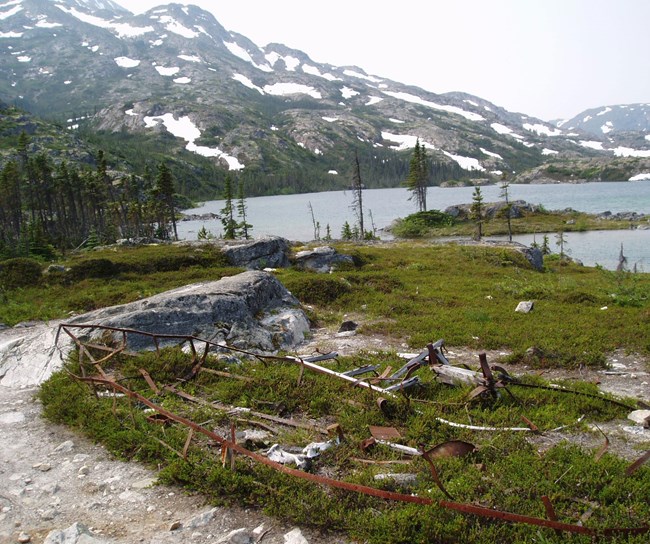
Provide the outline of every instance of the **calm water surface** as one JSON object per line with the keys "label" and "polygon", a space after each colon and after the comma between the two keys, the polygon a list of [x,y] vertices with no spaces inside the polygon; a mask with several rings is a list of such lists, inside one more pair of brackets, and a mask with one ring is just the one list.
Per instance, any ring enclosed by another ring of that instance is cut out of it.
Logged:
{"label": "calm water surface", "polygon": [[[314,240],[314,230],[309,207],[311,203],[316,221],[320,223],[320,236],[324,236],[328,223],[334,239],[339,237],[344,222],[355,223],[351,191],[329,192],[247,198],[248,222],[254,225],[253,236],[278,235],[292,240],[305,241]],[[650,181],[635,182],[607,182],[576,184],[530,185],[510,185],[510,199],[543,205],[548,210],[572,209],[589,213],[633,211],[650,215]],[[650,230],[631,230],[627,231],[595,231],[584,233],[567,233],[568,243],[566,247],[570,255],[590,266],[597,264],[611,269],[617,266],[621,242],[631,268],[636,262],[638,268],[650,273]],[[410,193],[404,188],[368,189],[363,194],[365,228],[374,226],[379,230],[390,225],[394,219],[408,215],[415,211],[414,203],[408,200]],[[429,209],[443,209],[452,205],[472,202],[473,187],[446,188],[432,187],[428,190],[427,204]],[[178,224],[179,238],[195,240],[198,232],[203,226],[217,237],[223,232],[220,220],[186,221]],[[184,211],[189,214],[219,213],[224,201],[208,201],[198,208]],[[485,202],[500,200],[500,187],[486,186],[481,188]],[[523,235],[514,238],[528,245],[533,241],[533,236]],[[552,249],[556,251],[554,234],[548,234]],[[390,238],[380,232],[381,239]],[[541,234],[535,237],[541,244]]]}

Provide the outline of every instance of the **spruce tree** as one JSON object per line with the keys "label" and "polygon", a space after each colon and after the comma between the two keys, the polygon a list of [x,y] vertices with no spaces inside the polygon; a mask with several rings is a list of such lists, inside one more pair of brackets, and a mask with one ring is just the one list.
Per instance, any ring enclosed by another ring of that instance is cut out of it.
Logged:
{"label": "spruce tree", "polygon": [[426,153],[424,145],[420,145],[419,140],[417,138],[409,166],[409,172],[405,184],[407,188],[411,193],[409,200],[415,200],[418,211],[426,211],[427,188],[428,170]]}
{"label": "spruce tree", "polygon": [[174,182],[172,174],[170,170],[164,162],[161,162],[158,169],[158,173],[156,181],[156,190],[162,204],[164,221],[169,220],[172,224],[174,240],[178,240],[174,201]]}
{"label": "spruce tree", "polygon": [[249,231],[252,229],[252,225],[247,222],[247,208],[245,200],[244,184],[243,179],[240,178],[238,185],[238,193],[237,210],[240,221],[238,224],[238,230],[242,238],[249,239],[250,235]]}
{"label": "spruce tree", "polygon": [[477,228],[475,237],[479,242],[482,238],[483,234],[484,209],[482,192],[479,186],[476,186],[472,196],[473,202],[470,209],[470,213],[471,217],[475,222]]}
{"label": "spruce tree", "polygon": [[229,173],[225,177],[223,197],[224,201],[224,206],[221,210],[221,220],[223,227],[223,238],[232,240],[236,238],[237,230],[237,223],[234,218],[233,195],[232,179]]}

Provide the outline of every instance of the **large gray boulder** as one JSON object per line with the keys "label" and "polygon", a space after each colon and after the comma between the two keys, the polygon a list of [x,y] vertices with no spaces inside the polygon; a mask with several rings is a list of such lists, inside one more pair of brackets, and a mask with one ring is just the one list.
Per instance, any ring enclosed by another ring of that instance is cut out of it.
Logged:
{"label": "large gray boulder", "polygon": [[[98,310],[81,315],[66,322],[72,324],[93,324],[113,327],[134,329],[151,333],[178,335],[192,335],[219,343],[224,343],[260,353],[273,353],[281,349],[290,350],[302,342],[309,331],[309,321],[298,302],[273,275],[260,271],[250,271],[217,281],[194,284],[169,291],[131,303]],[[55,343],[59,322],[33,324],[23,328],[14,327],[0,332],[0,385],[11,386],[37,385],[62,366],[63,360],[71,347],[71,340],[64,332],[59,335],[57,347]],[[129,334],[129,349],[138,350],[155,348],[152,340],[146,336]],[[80,336],[87,332],[82,329],[70,329]],[[166,344],[175,344],[179,341],[171,338]]]}
{"label": "large gray boulder", "polygon": [[353,265],[354,262],[352,257],[348,255],[340,254],[333,248],[329,246],[324,246],[298,252],[295,257],[295,267],[306,269],[322,273],[326,273],[331,271],[342,265]]}
{"label": "large gray boulder", "polygon": [[[79,316],[68,322],[76,324],[90,323],[113,327],[128,328],[151,333],[195,336],[215,342],[226,342],[235,346],[263,352],[274,352],[280,349],[290,349],[302,341],[309,328],[309,323],[297,300],[272,274],[261,271],[250,271],[216,281],[194,284],[168,291],[131,303],[98,310]],[[154,346],[148,337],[131,335],[129,339],[130,349],[147,349]]]}
{"label": "large gray boulder", "polygon": [[288,267],[290,264],[289,258],[290,244],[288,240],[280,237],[266,237],[261,239],[224,247],[222,251],[233,266],[240,266],[249,269],[279,268]]}

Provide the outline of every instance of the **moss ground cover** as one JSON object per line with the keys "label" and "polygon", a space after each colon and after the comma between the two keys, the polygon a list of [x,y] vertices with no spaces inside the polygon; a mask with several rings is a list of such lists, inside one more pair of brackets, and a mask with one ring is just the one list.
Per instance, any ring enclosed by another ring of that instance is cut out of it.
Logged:
{"label": "moss ground cover", "polygon": [[[572,446],[569,441],[541,453],[523,434],[504,431],[488,433],[450,427],[438,419],[499,427],[522,426],[522,415],[544,430],[568,424],[567,434],[584,426],[626,416],[624,408],[592,396],[560,394],[553,391],[512,386],[498,398],[468,400],[469,389],[439,385],[427,369],[419,370],[423,385],[406,398],[392,400],[389,412],[381,411],[372,395],[326,376],[306,372],[298,386],[299,367],[278,361],[266,365],[246,359],[234,364],[226,358],[210,357],[205,366],[249,378],[247,382],[204,373],[182,387],[205,401],[241,407],[325,426],[336,422],[344,429],[345,441],[316,458],[310,470],[346,481],[438,499],[444,498],[421,457],[404,464],[400,454],[379,445],[362,453],[358,443],[369,436],[369,425],[391,426],[400,430],[402,444],[432,446],[448,440],[466,440],[479,448],[471,456],[436,460],[442,483],[457,501],[546,518],[541,495],[550,497],[561,521],[573,524],[582,518],[589,528],[644,525],[649,519],[650,467],[625,477],[627,462],[607,453],[597,462],[595,452]],[[544,272],[533,271],[519,255],[505,250],[475,246],[399,244],[339,245],[339,251],[354,254],[356,266],[327,275],[294,270],[278,271],[279,279],[310,307],[311,316],[322,323],[339,323],[344,314],[363,315],[362,332],[384,334],[406,340],[415,350],[441,337],[450,345],[508,349],[511,364],[523,360],[528,347],[538,348],[531,364],[560,367],[603,364],[604,354],[616,348],[650,354],[650,280],[647,274],[617,273],[549,262]],[[516,542],[590,542],[592,538],[564,535],[530,526],[489,521],[439,508],[394,503],[301,481],[237,456],[235,471],[221,465],[220,450],[199,437],[193,440],[186,460],[173,453],[183,449],[187,435],[185,428],[148,423],[143,407],[124,399],[96,398],[89,389],[62,372],[45,383],[40,394],[47,418],[74,426],[103,443],[118,456],[161,465],[161,480],[202,491],[215,503],[256,505],[284,519],[346,533],[363,542],[450,542],[489,543],[501,538]],[[203,248],[157,248],[99,253],[66,262],[69,266],[89,259],[107,259],[111,264],[84,264],[87,278],[47,280],[33,287],[5,290],[4,297],[21,310],[24,319],[38,318],[44,304],[59,318],[86,296],[101,305],[110,300],[128,300],[194,281],[215,279],[233,272],[208,245]],[[178,349],[165,349],[161,357],[148,353],[115,361],[108,370],[126,386],[152,397],[138,370],[145,367],[158,384],[175,383],[189,363],[188,356]],[[249,425],[226,411],[190,403],[168,393],[153,397],[157,403],[227,436],[232,422],[239,429]],[[330,368],[341,371],[367,364],[397,368],[402,362],[393,352],[365,353],[327,363]],[[305,430],[279,426],[271,441],[296,449],[323,437]],[[405,486],[394,479],[375,480],[379,472],[415,474],[415,480]],[[513,312],[518,301],[535,300],[534,312],[524,315]],[[647,543],[647,535],[616,537],[611,542]],[[595,385],[571,383],[571,387],[590,394],[598,393]],[[177,263],[152,273],[151,262]],[[106,269],[114,270],[111,277],[87,277]],[[526,378],[529,383],[543,383],[540,378]],[[73,360],[68,369],[79,370]]]}

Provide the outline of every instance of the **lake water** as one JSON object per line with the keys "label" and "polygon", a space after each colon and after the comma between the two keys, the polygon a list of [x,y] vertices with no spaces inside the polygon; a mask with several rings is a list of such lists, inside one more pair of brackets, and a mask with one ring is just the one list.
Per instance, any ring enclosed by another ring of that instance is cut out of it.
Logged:
{"label": "lake water", "polygon": [[[326,192],[247,198],[248,223],[254,226],[252,233],[255,237],[275,235],[298,241],[314,240],[314,230],[309,205],[311,204],[316,222],[320,223],[320,237],[324,236],[328,223],[333,238],[339,238],[343,222],[355,223],[351,191]],[[511,200],[524,200],[532,204],[540,204],[549,210],[573,209],[589,213],[633,211],[650,214],[650,181],[636,182],[605,182],[578,184],[527,185],[511,185],[509,191]],[[621,242],[630,267],[636,263],[639,270],[650,271],[650,230],[627,230],[623,231],[594,231],[583,233],[566,233],[568,254],[590,266],[597,264],[613,270],[617,265]],[[390,225],[394,219],[406,216],[416,211],[414,203],[409,200],[410,193],[405,188],[369,189],[363,191],[364,219],[367,230],[373,225],[379,230]],[[452,205],[472,202],[473,187],[442,188],[432,187],[428,189],[427,209],[443,209]],[[196,240],[198,232],[203,226],[217,237],[222,233],[221,222],[217,219],[205,221],[184,221],[177,224],[180,239]],[[200,207],[184,211],[189,214],[219,213],[224,204],[222,200],[206,202]],[[485,203],[501,200],[499,186],[486,186],[481,188]],[[534,236],[524,235],[513,238],[529,246]],[[552,251],[556,250],[554,233],[549,235]],[[537,242],[541,243],[543,235],[536,235]],[[380,237],[386,240],[390,237],[379,232]]]}

